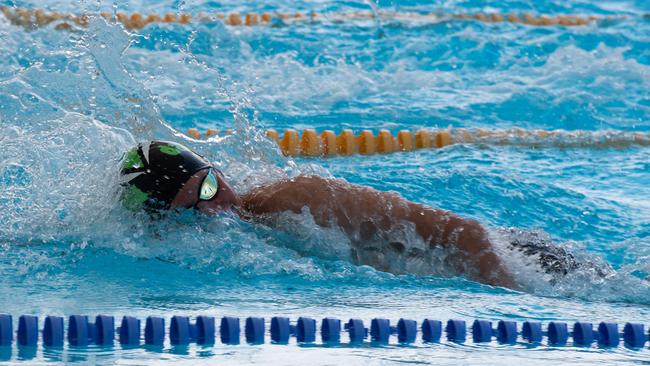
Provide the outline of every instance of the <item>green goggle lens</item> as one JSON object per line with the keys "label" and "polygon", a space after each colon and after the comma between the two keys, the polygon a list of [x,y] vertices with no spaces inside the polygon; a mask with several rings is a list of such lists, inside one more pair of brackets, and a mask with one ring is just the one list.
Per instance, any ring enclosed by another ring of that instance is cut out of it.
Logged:
{"label": "green goggle lens", "polygon": [[199,200],[209,200],[213,198],[217,194],[218,188],[218,182],[215,175],[213,169],[209,169],[208,173],[202,182],[199,194]]}

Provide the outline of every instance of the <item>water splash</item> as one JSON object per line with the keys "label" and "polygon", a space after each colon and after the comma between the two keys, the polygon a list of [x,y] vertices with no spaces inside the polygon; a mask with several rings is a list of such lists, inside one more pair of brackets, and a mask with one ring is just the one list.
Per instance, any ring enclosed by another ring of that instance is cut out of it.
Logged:
{"label": "water splash", "polygon": [[5,224],[0,230],[1,241],[15,245],[42,246],[58,248],[44,251],[46,260],[21,260],[22,265],[38,272],[45,263],[57,263],[64,267],[68,261],[55,259],[63,252],[68,257],[83,256],[83,252],[92,248],[106,248],[125,255],[170,262],[199,271],[244,277],[283,273],[316,278],[327,277],[322,268],[311,259],[298,256],[295,251],[282,248],[277,239],[266,239],[255,234],[257,229],[248,227],[235,217],[213,220],[197,217],[175,217],[156,223],[143,214],[133,214],[123,209],[119,203],[118,168],[123,152],[140,140],[154,138],[179,140],[196,149],[224,169],[240,191],[264,181],[317,169],[308,167],[303,168],[282,158],[277,149],[250,124],[256,120],[246,92],[237,94],[226,88],[221,76],[191,53],[192,37],[180,51],[186,64],[220,80],[214,92],[231,101],[234,132],[231,136],[201,141],[193,140],[177,132],[161,116],[156,97],[123,66],[123,57],[136,36],[99,18],[91,18],[87,31],[73,37],[73,52],[66,52],[57,64],[48,60],[60,54],[58,50],[51,51],[45,43],[33,49],[46,61],[32,64],[4,82],[7,87],[3,97],[17,96],[3,113],[3,120],[11,121],[0,136],[3,148],[0,158],[1,187],[0,200],[4,205],[0,218]]}

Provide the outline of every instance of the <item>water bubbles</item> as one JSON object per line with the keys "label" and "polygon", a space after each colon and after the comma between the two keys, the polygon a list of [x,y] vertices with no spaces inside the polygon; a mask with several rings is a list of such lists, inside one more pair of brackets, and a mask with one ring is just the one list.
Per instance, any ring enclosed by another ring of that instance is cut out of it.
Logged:
{"label": "water bubbles", "polygon": [[29,185],[31,182],[31,176],[25,167],[19,164],[10,163],[4,166],[0,166],[2,169],[0,172],[0,187],[5,187],[5,189],[12,187],[23,186],[23,187]]}

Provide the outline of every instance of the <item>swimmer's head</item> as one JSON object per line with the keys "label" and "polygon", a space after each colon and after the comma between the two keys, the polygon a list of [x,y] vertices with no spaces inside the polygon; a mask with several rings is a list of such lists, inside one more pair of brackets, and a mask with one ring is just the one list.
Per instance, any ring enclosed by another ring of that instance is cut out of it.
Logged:
{"label": "swimmer's head", "polygon": [[227,183],[220,171],[215,168],[209,161],[180,144],[166,141],[152,141],[139,144],[127,152],[122,160],[121,173],[121,182],[125,188],[122,198],[123,204],[128,208],[135,211],[142,209],[151,212],[158,212],[174,208],[194,208],[205,213],[212,214],[219,211],[231,209],[239,205],[239,199],[237,195]]}

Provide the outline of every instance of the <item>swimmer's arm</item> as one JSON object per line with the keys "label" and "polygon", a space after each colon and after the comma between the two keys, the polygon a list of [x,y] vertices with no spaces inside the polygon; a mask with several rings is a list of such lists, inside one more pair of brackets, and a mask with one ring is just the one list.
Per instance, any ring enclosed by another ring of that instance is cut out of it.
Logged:
{"label": "swimmer's arm", "polygon": [[452,264],[458,272],[467,274],[470,278],[484,283],[512,288],[517,287],[511,274],[506,270],[500,258],[495,252],[484,228],[476,220],[468,220],[446,211],[436,209],[420,204],[407,201],[410,210],[405,218],[415,223],[418,234],[424,238],[432,245],[440,245],[444,246],[455,245],[456,251],[453,251]]}
{"label": "swimmer's arm", "polygon": [[396,222],[409,221],[415,224],[416,232],[432,246],[452,247],[450,254],[451,263],[459,274],[462,273],[473,279],[484,283],[509,287],[514,287],[514,282],[493,250],[485,231],[477,221],[463,219],[452,213],[408,201],[396,193],[379,191],[368,187],[351,184],[341,180],[323,178],[316,176],[300,176],[295,178],[278,182],[258,188],[243,197],[244,204],[248,210],[257,215],[262,215],[287,211],[299,213],[307,206],[319,226],[330,226],[335,223],[349,233],[359,230],[388,230]]}

